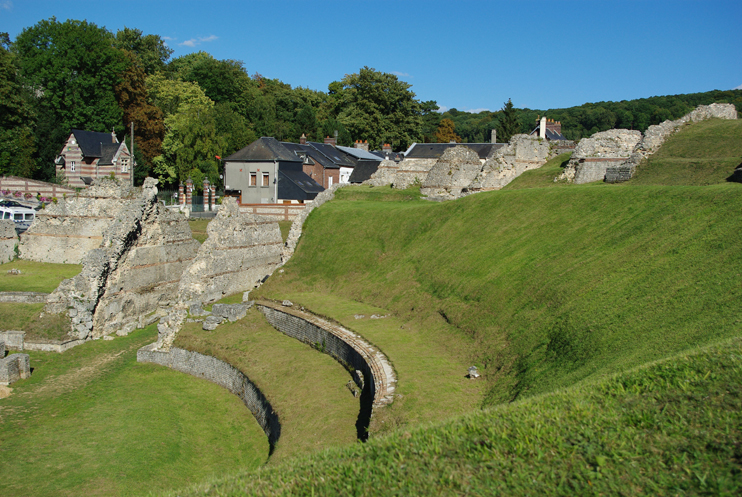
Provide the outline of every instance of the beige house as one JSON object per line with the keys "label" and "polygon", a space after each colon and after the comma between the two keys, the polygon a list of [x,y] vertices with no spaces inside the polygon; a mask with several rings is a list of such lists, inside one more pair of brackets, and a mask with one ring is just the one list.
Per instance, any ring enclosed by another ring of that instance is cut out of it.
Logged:
{"label": "beige house", "polygon": [[112,172],[116,178],[124,182],[131,182],[132,159],[126,143],[120,143],[114,133],[106,133],[78,130],[73,129],[55,162],[57,175],[62,177],[70,187],[79,188],[84,188],[90,185],[94,179],[111,176]]}

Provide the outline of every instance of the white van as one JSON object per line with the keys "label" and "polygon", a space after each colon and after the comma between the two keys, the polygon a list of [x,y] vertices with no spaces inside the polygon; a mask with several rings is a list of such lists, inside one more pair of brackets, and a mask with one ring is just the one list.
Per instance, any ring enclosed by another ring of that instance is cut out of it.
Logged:
{"label": "white van", "polygon": [[14,220],[16,231],[20,233],[26,231],[30,226],[34,220],[36,211],[15,201],[4,200],[0,202],[0,217],[4,220]]}

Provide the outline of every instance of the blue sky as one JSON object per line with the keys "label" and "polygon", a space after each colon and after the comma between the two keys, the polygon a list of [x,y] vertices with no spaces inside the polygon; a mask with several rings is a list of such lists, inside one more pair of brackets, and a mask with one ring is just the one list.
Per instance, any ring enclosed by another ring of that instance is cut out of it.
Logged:
{"label": "blue sky", "polygon": [[204,49],[218,59],[242,59],[249,74],[258,73],[297,86],[326,91],[328,84],[365,66],[396,74],[410,85],[420,100],[436,100],[443,109],[454,108],[471,111],[499,109],[509,97],[516,107],[543,109],[566,107],[592,102],[730,89],[742,86],[742,51],[740,45],[742,1],[686,0],[580,0],[524,1],[352,0],[292,1],[282,0],[204,1],[0,0],[0,31],[8,31],[12,40],[25,28],[47,18],[87,20],[115,32],[125,26],[162,36],[175,51],[173,57]]}

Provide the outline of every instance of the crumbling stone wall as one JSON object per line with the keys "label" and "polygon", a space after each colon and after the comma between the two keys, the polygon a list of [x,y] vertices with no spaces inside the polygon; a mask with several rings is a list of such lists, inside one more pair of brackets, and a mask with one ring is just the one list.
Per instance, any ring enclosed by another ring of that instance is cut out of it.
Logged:
{"label": "crumbling stone wall", "polygon": [[494,190],[501,189],[527,170],[539,168],[547,162],[550,157],[557,155],[559,149],[550,142],[536,136],[521,134],[517,134],[512,137],[508,144],[498,149],[492,157],[486,160],[479,173],[467,188],[470,192]]}
{"label": "crumbling stone wall", "polygon": [[729,119],[737,119],[737,111],[733,104],[701,105],[678,120],[667,120],[660,124],[650,126],[643,135],[638,131],[618,129],[597,133],[580,141],[569,163],[563,173],[555,180],[564,180],[578,184],[604,180],[612,183],[626,181],[630,179],[640,162],[657,151],[668,138],[685,124],[712,118]]}
{"label": "crumbling stone wall", "polygon": [[137,361],[158,364],[196,377],[205,379],[223,387],[240,398],[253,415],[267,436],[272,453],[280,437],[281,427],[278,415],[264,395],[251,381],[246,375],[236,368],[225,362],[210,356],[174,347],[167,351],[158,350],[154,343],[137,350]]}
{"label": "crumbling stone wall", "polygon": [[277,221],[255,215],[242,213],[234,198],[225,198],[216,216],[207,226],[208,238],[201,246],[195,258],[184,271],[180,280],[178,292],[180,302],[212,302],[220,299],[226,295],[249,290],[280,266],[283,241]]}
{"label": "crumbling stone wall", "polygon": [[26,232],[22,234],[19,247],[19,258],[41,262],[80,264],[88,252],[99,247],[103,240],[103,233],[122,211],[129,209],[130,205],[137,202],[138,192],[129,185],[120,183],[111,178],[103,178],[96,181],[94,185],[79,194],[69,195],[65,198],[59,198],[57,203],[48,204],[45,209],[38,212],[33,223]]}
{"label": "crumbling stone wall", "polygon": [[416,159],[412,160],[403,160],[398,162],[387,160],[382,161],[377,169],[368,180],[364,181],[363,184],[374,186],[382,186],[391,184],[396,189],[405,189],[417,182],[422,183],[425,179],[430,171],[436,163],[438,159]]}
{"label": "crumbling stone wall", "polygon": [[429,198],[454,199],[459,197],[463,189],[468,187],[482,169],[482,163],[477,153],[465,146],[455,146],[446,150],[436,162],[422,183],[421,193]]}
{"label": "crumbling stone wall", "polygon": [[6,386],[20,379],[25,379],[30,377],[30,359],[28,354],[16,353],[0,359],[0,385],[4,385]]}
{"label": "crumbling stone wall", "polygon": [[157,180],[147,177],[139,196],[129,201],[103,233],[100,247],[89,251],[82,262],[82,271],[72,279],[65,280],[48,298],[45,312],[67,312],[72,321],[71,337],[81,339],[100,337],[115,332],[128,332],[138,323],[140,316],[172,300],[185,263],[195,255],[198,243],[193,241],[187,221],[166,210],[156,203]]}
{"label": "crumbling stone wall", "polygon": [[16,254],[15,250],[18,243],[18,236],[15,227],[14,221],[10,220],[0,220],[0,264],[12,261],[15,258]]}

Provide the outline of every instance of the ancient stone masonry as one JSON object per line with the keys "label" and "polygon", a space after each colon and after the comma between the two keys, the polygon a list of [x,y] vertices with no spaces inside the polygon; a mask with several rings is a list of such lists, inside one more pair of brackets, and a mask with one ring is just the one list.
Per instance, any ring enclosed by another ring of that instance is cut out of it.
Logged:
{"label": "ancient stone masonry", "polygon": [[405,161],[398,162],[387,160],[382,161],[377,169],[368,180],[362,183],[373,186],[382,186],[391,184],[396,189],[405,189],[417,182],[423,183],[430,171],[436,163],[437,159]]}
{"label": "ancient stone masonry", "polygon": [[57,203],[48,204],[45,209],[38,212],[33,223],[26,232],[22,234],[19,249],[19,258],[41,262],[80,264],[87,252],[100,246],[103,240],[103,233],[118,216],[120,212],[128,210],[131,205],[137,202],[138,192],[129,185],[119,183],[115,180],[103,177],[87,190],[73,196],[58,199]]}
{"label": "ancient stone masonry", "polygon": [[227,295],[252,289],[281,264],[281,255],[283,244],[279,226],[275,221],[259,216],[241,213],[235,199],[227,197],[224,201],[215,218],[207,226],[208,238],[201,246],[195,258],[185,270],[180,281],[178,292],[178,300],[183,303],[216,301]]}
{"label": "ancient stone masonry", "polygon": [[493,157],[486,160],[480,172],[467,188],[469,192],[496,190],[502,188],[526,171],[538,168],[545,164],[551,157],[557,155],[560,151],[558,147],[564,145],[545,140],[531,135],[519,134],[513,136],[508,144],[496,151]]}
{"label": "ancient stone masonry", "polygon": [[270,323],[278,330],[290,336],[315,347],[333,357],[350,371],[353,380],[361,391],[361,410],[357,424],[360,439],[365,439],[367,431],[374,409],[392,403],[397,381],[393,367],[384,354],[357,334],[341,326],[329,322],[311,314],[287,306],[266,301],[261,301],[255,304]]}
{"label": "ancient stone masonry", "polygon": [[14,221],[10,220],[0,220],[0,264],[12,261],[15,258],[16,254],[15,250],[18,243],[18,236],[15,227]]}
{"label": "ancient stone masonry", "polygon": [[20,379],[25,379],[30,377],[30,359],[28,354],[17,353],[4,357],[5,352],[3,343],[2,350],[2,357],[0,357],[0,385],[4,385],[6,386]]}
{"label": "ancient stone masonry", "polygon": [[481,161],[477,153],[465,146],[457,146],[446,150],[431,169],[422,183],[421,193],[430,199],[439,198],[444,200],[458,198],[464,188],[468,187],[481,171],[482,167]]}
{"label": "ancient stone masonry", "polygon": [[116,332],[125,333],[132,330],[139,322],[141,316],[175,301],[177,286],[184,267],[195,255],[199,243],[192,240],[190,229],[184,217],[166,210],[156,202],[157,179],[147,178],[138,197],[128,202],[103,232],[100,247],[89,251],[83,260],[81,273],[71,279],[65,280],[48,298],[45,312],[68,312],[73,324],[72,337],[79,339],[96,338]]}
{"label": "ancient stone masonry", "polygon": [[733,104],[701,105],[688,114],[677,120],[672,121],[668,120],[658,125],[651,125],[643,135],[638,131],[618,129],[597,133],[580,141],[569,163],[562,174],[554,180],[564,180],[578,184],[604,180],[611,183],[620,182],[629,180],[640,162],[657,151],[666,139],[686,124],[712,118],[727,119],[737,119],[737,111]]}
{"label": "ancient stone masonry", "polygon": [[215,358],[194,352],[176,348],[165,351],[158,350],[154,343],[137,350],[137,361],[158,364],[196,377],[205,379],[223,387],[240,398],[253,415],[267,436],[272,453],[280,437],[281,431],[280,419],[267,399],[245,374],[227,363]]}

